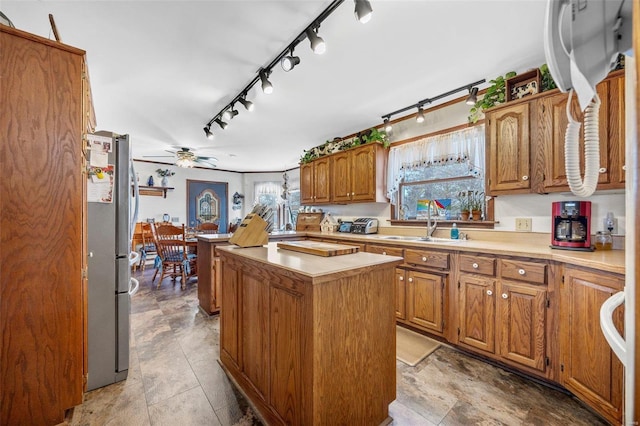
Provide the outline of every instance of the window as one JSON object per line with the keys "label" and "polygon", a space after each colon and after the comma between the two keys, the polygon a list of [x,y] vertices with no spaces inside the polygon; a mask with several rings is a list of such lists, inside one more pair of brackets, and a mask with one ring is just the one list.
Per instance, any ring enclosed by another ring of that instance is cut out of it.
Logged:
{"label": "window", "polygon": [[280,227],[280,215],[279,202],[281,190],[281,182],[256,182],[254,186],[255,201],[254,204],[260,204],[265,205],[270,208],[272,213],[270,221],[272,225],[270,229],[278,230]]}
{"label": "window", "polygon": [[[426,214],[427,200],[433,200],[436,207],[430,213],[446,220],[459,220],[462,207],[472,198],[484,200],[485,181],[484,176],[485,151],[484,125],[430,137],[391,148],[389,155],[388,186],[388,195],[395,207],[396,219],[401,220],[423,219]],[[486,216],[486,203],[481,202],[481,210]]]}

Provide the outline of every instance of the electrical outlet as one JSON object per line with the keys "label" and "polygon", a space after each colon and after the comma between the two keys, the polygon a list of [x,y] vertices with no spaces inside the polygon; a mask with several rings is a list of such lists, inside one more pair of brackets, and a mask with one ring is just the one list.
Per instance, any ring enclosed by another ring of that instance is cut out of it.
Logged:
{"label": "electrical outlet", "polygon": [[516,231],[525,232],[531,232],[532,230],[532,218],[517,218],[516,217],[515,222]]}

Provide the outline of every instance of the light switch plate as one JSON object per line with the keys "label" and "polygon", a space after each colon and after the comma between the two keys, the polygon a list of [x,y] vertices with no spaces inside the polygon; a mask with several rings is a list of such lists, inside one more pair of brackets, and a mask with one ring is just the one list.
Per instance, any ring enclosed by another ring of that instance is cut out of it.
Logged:
{"label": "light switch plate", "polygon": [[531,232],[532,230],[532,218],[517,218],[516,217],[515,222],[516,231],[525,232]]}
{"label": "light switch plate", "polygon": [[179,222],[179,217],[171,217],[171,222]]}

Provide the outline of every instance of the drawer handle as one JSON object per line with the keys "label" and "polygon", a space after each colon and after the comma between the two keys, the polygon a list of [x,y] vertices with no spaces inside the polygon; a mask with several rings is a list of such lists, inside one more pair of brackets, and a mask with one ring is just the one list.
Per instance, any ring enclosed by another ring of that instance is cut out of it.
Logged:
{"label": "drawer handle", "polygon": [[472,266],[474,269],[478,269],[479,267],[480,266],[476,263],[473,263]]}
{"label": "drawer handle", "polygon": [[607,169],[605,168],[600,168],[599,171],[600,174],[606,173],[607,171]]}
{"label": "drawer handle", "polygon": [[522,178],[523,181],[526,181],[530,178],[526,175],[524,175]]}
{"label": "drawer handle", "polygon": [[408,280],[409,282],[413,282],[413,278],[409,278]]}
{"label": "drawer handle", "polygon": [[402,277],[401,275],[399,278],[400,281],[403,281],[404,279],[403,275]]}
{"label": "drawer handle", "polygon": [[384,252],[383,250],[382,255],[386,255],[387,254],[385,250]]}
{"label": "drawer handle", "polygon": [[523,269],[519,269],[518,272],[520,275],[525,275],[526,271]]}
{"label": "drawer handle", "polygon": [[505,293],[503,293],[502,296],[503,299],[507,299],[508,297],[509,296]]}
{"label": "drawer handle", "polygon": [[492,296],[493,293],[492,290],[487,290],[486,294],[489,296]]}
{"label": "drawer handle", "polygon": [[422,259],[422,261],[426,262],[427,261],[427,257],[423,256]]}

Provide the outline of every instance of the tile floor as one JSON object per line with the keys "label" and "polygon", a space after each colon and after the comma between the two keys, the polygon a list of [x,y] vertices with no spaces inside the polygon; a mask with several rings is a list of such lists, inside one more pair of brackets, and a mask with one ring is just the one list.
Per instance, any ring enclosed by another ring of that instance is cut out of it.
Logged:
{"label": "tile floor", "polygon": [[[217,362],[219,354],[219,317],[207,317],[198,308],[197,283],[192,279],[184,292],[168,278],[157,291],[151,283],[153,268],[148,268],[145,273],[135,272],[140,281],[140,291],[132,297],[131,320],[131,354],[129,375],[126,381],[86,393],[84,403],[75,409],[68,423],[74,425],[260,425],[244,398],[233,387]],[[606,424],[571,397],[470,357],[447,346],[442,346],[413,368],[397,361],[397,400],[390,405],[390,415],[394,418],[393,425],[594,425]]]}

